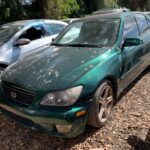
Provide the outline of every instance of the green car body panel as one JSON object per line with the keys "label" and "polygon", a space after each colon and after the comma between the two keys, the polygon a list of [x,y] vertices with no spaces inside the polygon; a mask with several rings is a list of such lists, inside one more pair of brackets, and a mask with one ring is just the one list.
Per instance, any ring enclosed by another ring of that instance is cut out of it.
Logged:
{"label": "green car body panel", "polygon": [[[88,109],[93,99],[92,99],[91,95],[97,88],[102,81],[106,79],[112,82],[116,98],[150,63],[150,30],[147,34],[141,35],[138,38],[142,40],[144,44],[140,44],[136,46],[125,47],[121,49],[123,35],[124,23],[124,18],[127,16],[137,14],[131,12],[129,13],[123,13],[118,15],[104,16],[107,18],[116,18],[120,19],[120,24],[116,42],[112,47],[105,47],[101,48],[97,47],[81,47],[59,46],[52,46],[46,49],[42,49],[8,67],[4,72],[2,78],[2,82],[22,90],[28,91],[35,94],[35,98],[31,105],[27,106],[21,105],[7,98],[7,96],[3,94],[3,87],[0,91],[0,106],[3,113],[19,122],[32,128],[33,129],[37,129],[48,132],[52,135],[69,138],[74,137],[82,133],[83,133],[86,123],[88,115]],[[77,102],[73,105],[64,107],[48,106],[41,106],[40,103],[44,96],[48,93],[67,89],[78,86],[80,85],[84,86]],[[54,125],[72,125],[71,130],[67,133],[59,133]],[[77,117],[77,112],[87,111],[84,115]],[[104,17],[99,15],[83,19],[84,20],[95,18]]]}

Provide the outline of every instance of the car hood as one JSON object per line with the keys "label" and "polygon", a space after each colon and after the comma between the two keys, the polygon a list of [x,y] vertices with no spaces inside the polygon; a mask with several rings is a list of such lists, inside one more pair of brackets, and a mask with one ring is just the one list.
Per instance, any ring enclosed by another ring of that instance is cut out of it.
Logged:
{"label": "car hood", "polygon": [[65,89],[69,87],[71,83],[72,83],[76,80],[86,72],[97,64],[101,61],[94,58],[98,58],[108,50],[108,48],[84,48],[78,47],[80,48],[74,47],[58,47],[52,46],[52,47],[45,49],[40,50],[34,53],[33,53],[19,61],[10,66],[6,69],[5,70],[2,77],[2,80],[9,82],[16,85],[16,86],[36,92],[53,91]]}

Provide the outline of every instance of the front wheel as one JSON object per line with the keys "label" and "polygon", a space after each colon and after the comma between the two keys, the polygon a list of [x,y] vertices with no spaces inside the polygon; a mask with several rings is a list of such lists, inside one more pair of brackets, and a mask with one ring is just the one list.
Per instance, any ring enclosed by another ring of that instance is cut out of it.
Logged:
{"label": "front wheel", "polygon": [[95,92],[93,96],[93,101],[89,109],[88,119],[87,124],[88,124],[94,127],[100,127],[104,125],[108,119],[110,115],[111,111],[113,107],[114,101],[114,96],[113,87],[110,81],[106,80],[101,83],[101,84]]}

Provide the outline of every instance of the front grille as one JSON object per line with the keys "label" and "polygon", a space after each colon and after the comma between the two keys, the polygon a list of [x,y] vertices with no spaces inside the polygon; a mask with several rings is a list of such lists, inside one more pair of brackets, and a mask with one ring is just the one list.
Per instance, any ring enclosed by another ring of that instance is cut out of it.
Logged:
{"label": "front grille", "polygon": [[25,105],[29,105],[33,103],[31,102],[33,102],[35,98],[35,94],[26,90],[22,89],[12,85],[12,84],[6,82],[2,82],[2,90],[4,95],[5,95],[8,100],[13,101],[17,103],[18,103]]}

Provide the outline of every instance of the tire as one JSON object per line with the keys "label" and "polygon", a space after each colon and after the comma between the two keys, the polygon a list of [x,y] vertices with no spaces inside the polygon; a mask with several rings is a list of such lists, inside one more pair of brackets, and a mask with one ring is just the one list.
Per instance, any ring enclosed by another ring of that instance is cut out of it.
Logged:
{"label": "tire", "polygon": [[113,87],[110,81],[106,80],[104,80],[100,85],[95,92],[93,96],[93,102],[92,102],[90,107],[89,110],[87,124],[93,127],[95,127],[99,128],[103,126],[107,121],[109,117],[114,104],[114,94]]}

